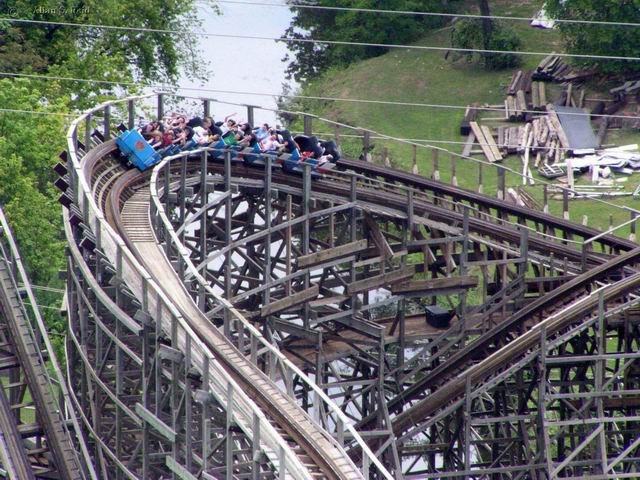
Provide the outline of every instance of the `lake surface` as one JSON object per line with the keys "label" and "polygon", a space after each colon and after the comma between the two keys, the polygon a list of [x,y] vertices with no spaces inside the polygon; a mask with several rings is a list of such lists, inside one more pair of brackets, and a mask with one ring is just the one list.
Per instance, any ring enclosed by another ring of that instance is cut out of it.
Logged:
{"label": "lake surface", "polygon": [[[198,87],[210,89],[277,94],[282,93],[282,83],[291,83],[285,79],[286,63],[281,61],[287,52],[286,44],[267,40],[237,39],[210,37],[199,37],[197,49],[210,64],[211,76],[204,84],[184,78],[180,81],[180,87]],[[215,15],[212,8],[198,3],[200,16],[203,21],[202,29],[207,32],[224,34],[272,37],[280,37],[289,25],[292,18],[292,12],[286,7],[228,4],[218,4],[223,15]],[[274,97],[183,90],[181,94],[208,97],[224,101],[275,108],[276,102]],[[216,120],[221,120],[228,114],[237,112],[236,120],[246,119],[246,110],[232,105],[212,104],[212,112]],[[274,123],[276,117],[274,113],[256,110],[255,122],[265,122]],[[285,0],[276,0],[284,5]]]}

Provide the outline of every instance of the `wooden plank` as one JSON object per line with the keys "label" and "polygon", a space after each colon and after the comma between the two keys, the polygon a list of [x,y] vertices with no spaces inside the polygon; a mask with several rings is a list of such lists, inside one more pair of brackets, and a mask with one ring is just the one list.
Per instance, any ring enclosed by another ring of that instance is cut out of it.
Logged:
{"label": "wooden plank", "polygon": [[560,141],[561,145],[564,149],[569,149],[570,147],[568,139],[562,127],[556,112],[553,105],[548,105],[547,110],[549,113],[548,117],[553,127],[557,134]]}
{"label": "wooden plank", "polygon": [[470,122],[471,129],[475,135],[478,142],[486,158],[491,162],[495,162],[495,160],[492,149],[489,145],[489,141],[486,139],[484,134],[477,122]]}
{"label": "wooden plank", "polygon": [[298,256],[297,263],[298,268],[304,268],[310,266],[315,265],[345,256],[356,254],[368,249],[368,241],[364,239],[352,242],[332,248],[323,250],[299,257]]}
{"label": "wooden plank", "polygon": [[526,112],[524,111],[528,110],[528,107],[525,94],[523,90],[518,90],[516,94],[516,96],[518,104],[518,117],[523,120],[526,116]]}
{"label": "wooden plank", "polygon": [[391,272],[357,281],[347,285],[347,294],[352,295],[372,289],[381,287],[385,285],[392,284],[411,278],[415,273],[415,266],[409,266],[402,269],[395,270]]}
{"label": "wooden plank", "polygon": [[515,95],[511,95],[507,97],[507,101],[509,106],[509,121],[517,121],[518,117],[517,107],[517,103]]}
{"label": "wooden plank", "polygon": [[463,148],[462,153],[463,156],[468,157],[471,153],[472,148],[475,141],[475,135],[472,131],[468,136]]}
{"label": "wooden plank", "polygon": [[467,107],[460,127],[460,134],[464,136],[470,134],[470,122],[475,120],[477,116],[477,104],[472,104]]}
{"label": "wooden plank", "polygon": [[499,161],[503,159],[502,155],[499,150],[496,144],[492,133],[489,127],[482,125],[481,129],[493,154],[495,161]]}
{"label": "wooden plank", "polygon": [[260,315],[263,317],[282,311],[311,299],[317,297],[319,293],[319,286],[316,284],[304,290],[290,294],[290,295],[282,299],[275,301],[263,306],[261,309]]}
{"label": "wooden plank", "polygon": [[513,74],[512,77],[510,84],[508,88],[508,93],[511,94],[515,94],[516,91],[518,87],[518,85],[522,76],[522,70],[519,70]]}
{"label": "wooden plank", "polygon": [[601,122],[598,129],[597,136],[597,143],[598,147],[601,147],[603,143],[606,136],[609,121],[609,117],[601,117]]}
{"label": "wooden plank", "polygon": [[498,147],[500,151],[501,155],[505,153],[506,153],[505,140],[505,128],[501,126],[500,125],[497,129],[498,136],[497,137]]}
{"label": "wooden plank", "polygon": [[453,277],[447,277],[423,280],[412,281],[399,283],[392,286],[392,293],[399,294],[413,292],[426,292],[450,289],[465,289],[477,287],[478,283],[478,278],[475,276],[457,276]]}
{"label": "wooden plank", "polygon": [[380,256],[384,259],[388,259],[392,257],[394,253],[393,250],[382,233],[378,225],[369,213],[365,212],[364,215],[365,222],[368,228],[371,235],[372,239],[378,250]]}
{"label": "wooden plank", "polygon": [[540,107],[539,92],[538,82],[533,82],[532,85],[531,93],[532,101],[532,109],[535,110],[539,110]]}
{"label": "wooden plank", "polygon": [[135,408],[137,415],[143,419],[145,423],[149,424],[153,429],[171,443],[175,442],[177,435],[175,431],[152,412],[139,403],[136,403]]}
{"label": "wooden plank", "polygon": [[539,88],[539,99],[540,107],[541,109],[545,109],[547,104],[546,93],[546,87],[544,82],[539,82],[538,86]]}

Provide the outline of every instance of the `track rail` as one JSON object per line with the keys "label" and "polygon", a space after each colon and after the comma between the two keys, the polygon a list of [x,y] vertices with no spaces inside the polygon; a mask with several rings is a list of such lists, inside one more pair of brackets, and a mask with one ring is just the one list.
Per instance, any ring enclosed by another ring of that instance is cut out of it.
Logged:
{"label": "track rail", "polygon": [[[582,274],[577,276],[549,293],[537,299],[462,349],[453,354],[443,363],[421,378],[389,402],[389,409],[398,412],[403,404],[419,396],[423,396],[426,391],[437,392],[440,397],[449,398],[460,393],[456,382],[447,383],[448,380],[473,369],[474,380],[490,375],[499,363],[485,361],[477,363],[493,346],[498,345],[507,336],[542,323],[545,317],[563,309],[570,304],[581,305],[577,310],[569,309],[560,314],[561,318],[552,327],[558,329],[594,307],[597,300],[590,296],[591,291],[596,282],[616,273],[620,273],[624,267],[637,265],[640,260],[640,246]],[[432,403],[430,398],[402,412],[394,421],[394,428],[398,433],[411,425],[412,419],[429,414]],[[503,366],[509,364],[522,352],[523,341],[517,338],[510,342],[502,349],[499,358]],[[630,289],[637,286],[639,278],[636,274],[611,284],[617,288]],[[586,296],[587,302],[582,301]],[[578,292],[578,296],[571,295]],[[553,333],[550,327],[548,332]]]}
{"label": "track rail", "polygon": [[[54,390],[42,351],[46,330],[38,329],[38,336],[28,316],[16,278],[20,277],[25,285],[22,289],[34,305],[35,301],[26,277],[12,235],[3,213],[0,209],[0,223],[7,245],[1,247],[0,264],[0,307],[2,336],[8,343],[2,346],[2,350],[11,352],[15,358],[14,375],[9,376],[10,381],[23,381],[31,397],[19,400],[21,396],[16,386],[10,388],[0,387],[0,419],[4,440],[2,449],[8,457],[2,456],[10,478],[22,479],[39,478],[52,474],[68,480],[83,479],[88,472],[84,469],[68,428],[66,419],[62,417],[60,405],[56,402]],[[36,413],[34,424],[26,424],[22,418],[20,404],[14,405],[16,401],[31,403]],[[34,445],[27,447],[25,439],[40,437],[44,440],[41,451]],[[50,357],[54,355],[46,338],[47,345],[44,350]],[[59,387],[66,391],[65,386],[60,382]]]}
{"label": "track rail", "polygon": [[[341,160],[338,166],[350,171],[336,174],[344,179],[317,180],[313,192],[336,197],[347,203],[354,194],[360,207],[391,211],[399,217],[407,215],[407,193],[422,192],[432,196],[417,197],[412,203],[413,213],[431,221],[461,225],[465,216],[458,207],[446,208],[438,198],[480,207],[485,211],[493,210],[517,217],[519,221],[560,231],[568,241],[541,232],[529,238],[530,248],[538,253],[540,259],[550,254],[575,262],[570,273],[581,271],[575,266],[582,262],[582,273],[529,305],[449,358],[390,402],[389,408],[398,415],[393,420],[393,432],[400,437],[415,424],[447,408],[464,393],[466,381],[480,382],[518,358],[538,341],[541,329],[552,334],[579,320],[594,308],[598,300],[592,293],[598,281],[610,279],[612,283],[602,290],[605,301],[614,300],[638,288],[640,275],[633,269],[640,259],[640,250],[635,243],[557,218],[417,176],[364,162]],[[243,405],[271,425],[264,427],[273,434],[269,441],[285,451],[288,460],[300,468],[294,478],[361,478],[362,474],[331,437],[288,398],[218,330],[208,320],[195,304],[162,250],[170,245],[161,246],[154,236],[154,214],[148,198],[149,175],[122,169],[112,157],[113,142],[101,143],[88,151],[80,161],[77,145],[78,123],[90,120],[86,113],[72,124],[68,138],[72,166],[71,175],[78,209],[83,212],[84,222],[94,229],[98,247],[118,266],[119,274],[136,295],[143,295],[150,312],[160,312],[155,320],[167,331],[169,323],[162,313],[165,308],[178,321],[180,330],[197,347],[197,355],[220,363],[222,369],[215,372],[228,375],[230,385],[243,392]],[[520,229],[499,220],[493,221],[479,210],[478,216],[468,218],[469,232],[485,238],[490,237],[511,245],[517,245],[521,238]],[[274,172],[274,181],[300,189],[303,179]],[[596,237],[602,252],[584,250],[585,242]],[[238,167],[253,180],[262,178],[261,170]],[[526,332],[498,350],[502,338],[517,332]],[[403,412],[400,407],[424,394],[425,390],[433,392]],[[118,102],[108,102],[87,113],[106,112]],[[356,187],[350,181],[355,176],[372,180],[369,186],[364,180]],[[583,238],[582,252],[571,240],[573,236]],[[378,178],[384,187],[377,189]],[[293,449],[294,442],[303,448]],[[224,253],[224,247],[213,256]]]}
{"label": "track rail", "polygon": [[348,479],[362,478],[361,474],[349,458],[322,429],[318,426],[290,399],[284,396],[279,390],[257,367],[246,360],[197,308],[177,279],[177,275],[167,261],[155,238],[140,240],[139,233],[134,229],[145,228],[143,224],[131,221],[121,209],[132,195],[131,189],[146,184],[150,175],[113,167],[115,160],[110,157],[116,148],[114,142],[107,142],[91,149],[83,159],[82,168],[97,205],[102,207],[103,213],[116,233],[122,236],[125,242],[144,267],[151,272],[188,324],[236,382],[262,409],[275,427],[295,445],[302,447],[302,452],[296,453],[302,465],[323,478]]}
{"label": "track rail", "polygon": [[[407,172],[385,167],[368,162],[348,159],[339,159],[338,166],[373,178],[378,177],[383,178],[388,182],[398,182],[404,185],[418,189],[425,190],[449,197],[457,201],[462,201],[480,205],[540,224],[559,229],[564,232],[588,239],[602,234],[602,232],[589,227],[547,214],[516,205],[513,205],[495,198],[450,185]],[[630,250],[637,247],[637,243],[613,235],[609,234],[600,236],[600,241],[610,247],[621,250]]]}

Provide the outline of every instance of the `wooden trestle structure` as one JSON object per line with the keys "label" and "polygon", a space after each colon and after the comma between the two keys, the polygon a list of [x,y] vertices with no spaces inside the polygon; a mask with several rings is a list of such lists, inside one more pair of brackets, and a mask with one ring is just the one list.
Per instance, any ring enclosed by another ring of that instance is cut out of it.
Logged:
{"label": "wooden trestle structure", "polygon": [[[67,235],[70,245],[68,292],[72,381],[102,472],[110,478],[158,478],[171,472],[182,478],[520,478],[632,478],[640,474],[640,334],[639,330],[640,248],[634,242],[450,185],[363,161],[341,160],[336,170],[314,179],[308,167],[301,176],[274,169],[268,156],[261,165],[245,166],[241,160],[205,149],[165,160],[148,174],[125,170],[112,155],[116,110],[132,126],[136,99],[101,105],[74,123],[69,135]],[[450,328],[438,329],[426,324],[422,307],[436,303],[455,313]],[[290,411],[279,403],[281,396],[297,407]],[[305,131],[312,132],[312,116],[305,116]],[[158,115],[162,117],[164,94],[158,95]],[[94,134],[96,116],[103,118]]]}

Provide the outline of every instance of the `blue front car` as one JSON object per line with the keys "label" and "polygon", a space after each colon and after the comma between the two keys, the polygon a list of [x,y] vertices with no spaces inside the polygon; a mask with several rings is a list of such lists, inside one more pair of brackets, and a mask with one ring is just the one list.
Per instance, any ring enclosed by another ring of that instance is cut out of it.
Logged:
{"label": "blue front car", "polygon": [[142,171],[156,164],[160,159],[159,153],[155,151],[136,129],[126,131],[116,139],[116,143],[122,154],[126,156],[133,165]]}

